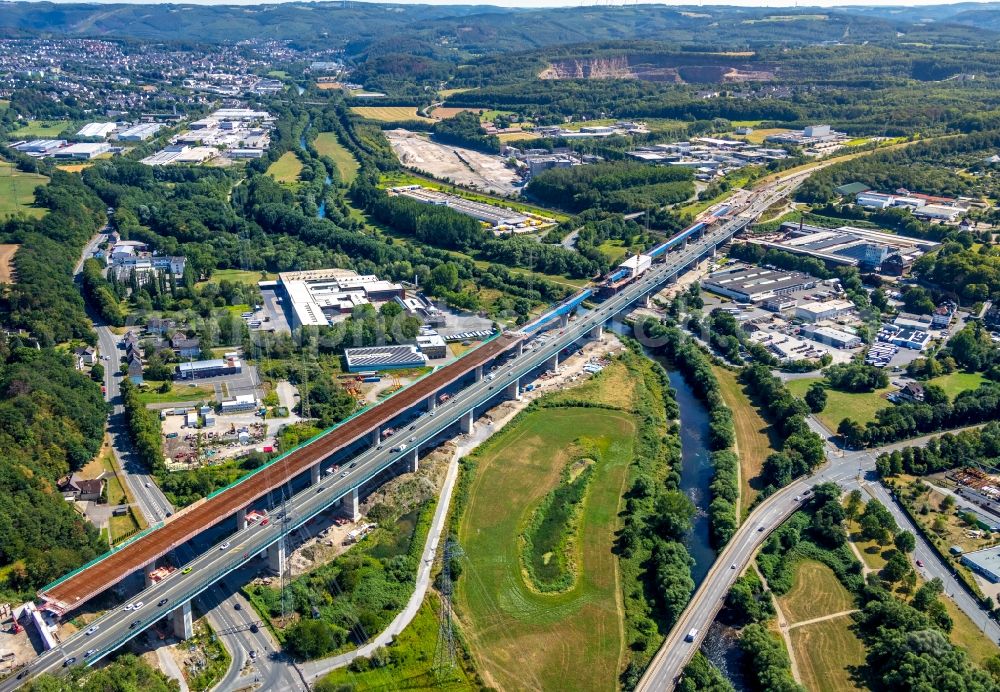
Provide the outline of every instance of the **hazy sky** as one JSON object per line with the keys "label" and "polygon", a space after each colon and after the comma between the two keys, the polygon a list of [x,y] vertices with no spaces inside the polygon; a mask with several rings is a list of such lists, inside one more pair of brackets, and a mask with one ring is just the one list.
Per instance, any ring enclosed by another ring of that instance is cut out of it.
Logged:
{"label": "hazy sky", "polygon": [[[952,4],[938,0],[880,0],[876,2],[868,2],[828,0],[692,0],[674,5],[694,6],[701,5],[720,5],[762,7],[801,7],[889,6],[906,7],[910,6]],[[480,2],[470,0],[390,0],[398,4],[441,4],[488,5],[510,7],[540,7],[591,6],[649,4],[665,4],[662,2],[649,2],[645,0],[492,0],[488,2]],[[304,0],[172,0],[177,4],[227,5],[272,4],[276,2],[300,2]],[[161,0],[97,0],[48,0],[60,3],[75,3],[82,2],[103,3],[155,4]],[[991,0],[955,0],[955,2],[964,1],[978,1],[987,2]]]}

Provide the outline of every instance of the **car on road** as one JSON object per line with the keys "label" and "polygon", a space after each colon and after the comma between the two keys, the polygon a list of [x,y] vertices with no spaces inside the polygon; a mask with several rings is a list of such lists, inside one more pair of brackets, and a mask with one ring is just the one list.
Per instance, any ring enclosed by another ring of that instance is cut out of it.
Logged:
{"label": "car on road", "polygon": [[686,635],[684,640],[687,642],[693,642],[697,636],[699,630],[693,627]]}
{"label": "car on road", "polygon": [[243,609],[240,603],[239,602],[235,602],[237,603],[234,603],[234,609],[238,611]]}
{"label": "car on road", "polygon": [[134,629],[139,625],[141,621],[140,620],[136,620],[129,624],[129,629]]}
{"label": "car on road", "polygon": [[94,625],[84,631],[85,636],[89,636],[93,634],[99,630],[99,625]]}
{"label": "car on road", "polygon": [[264,518],[261,522],[260,524],[261,526],[265,526],[269,523],[269,519],[268,518]]}
{"label": "car on road", "polygon": [[347,477],[349,475],[349,471],[345,470],[345,471],[341,473],[341,478]]}
{"label": "car on road", "polygon": [[924,563],[920,559],[916,560],[916,565],[921,568],[924,567]]}
{"label": "car on road", "polygon": [[72,665],[77,661],[76,657],[72,657],[65,659],[63,663],[63,667],[67,667]]}
{"label": "car on road", "polygon": [[255,650],[250,650],[249,652],[249,656],[251,660],[257,659],[256,658],[257,655]]}
{"label": "car on road", "polygon": [[220,551],[224,551],[230,547],[230,542],[224,542],[220,547]]}
{"label": "car on road", "polygon": [[[190,567],[186,567],[182,570],[182,574],[188,574],[192,572],[193,568],[189,566]],[[266,523],[266,519],[265,518],[264,523]]]}
{"label": "car on road", "polygon": [[134,610],[138,611],[140,609],[144,606],[144,602],[142,601],[137,601],[134,606]]}
{"label": "car on road", "polygon": [[319,486],[316,492],[319,493],[323,491],[325,489],[324,486]]}
{"label": "car on road", "polygon": [[759,532],[763,532],[765,528],[764,525],[760,525],[757,530]]}
{"label": "car on road", "polygon": [[255,634],[259,632],[259,628],[257,624],[255,623],[250,625],[250,632]]}
{"label": "car on road", "polygon": [[129,611],[133,609],[134,609],[134,603],[128,603],[123,609],[123,611]]}
{"label": "car on road", "polygon": [[736,563],[732,563],[730,569],[731,569],[735,570],[737,566]]}
{"label": "car on road", "polygon": [[89,658],[97,653],[97,648],[93,648],[88,650],[84,653],[84,658]]}
{"label": "car on road", "polygon": [[167,603],[169,599],[167,598],[163,598],[157,603],[157,607],[161,607]]}

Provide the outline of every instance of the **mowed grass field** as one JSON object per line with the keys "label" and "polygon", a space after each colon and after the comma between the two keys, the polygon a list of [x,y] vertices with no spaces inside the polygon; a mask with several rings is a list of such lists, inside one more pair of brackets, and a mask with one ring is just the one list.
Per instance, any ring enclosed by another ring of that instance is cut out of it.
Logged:
{"label": "mowed grass field", "polygon": [[[815,560],[803,560],[797,564],[792,590],[779,599],[779,605],[788,622],[793,656],[803,683],[810,691],[837,692],[859,688],[852,682],[850,667],[864,664],[865,652],[863,644],[850,628],[854,621],[847,612],[856,608],[853,598],[829,567]],[[809,621],[835,615],[827,619],[814,622]]]}
{"label": "mowed grass field", "polygon": [[279,183],[292,183],[297,182],[303,167],[301,161],[293,152],[289,151],[283,154],[278,160],[271,164],[267,170],[266,174],[272,177]]}
{"label": "mowed grass field", "polygon": [[735,373],[725,368],[713,366],[713,371],[718,379],[723,397],[733,416],[737,442],[737,450],[740,461],[741,484],[740,503],[742,519],[757,496],[758,491],[753,482],[760,475],[763,464],[767,457],[780,446],[769,424],[763,419],[746,394]]}
{"label": "mowed grass field", "polygon": [[[862,424],[874,421],[877,410],[893,405],[886,398],[887,394],[898,389],[892,386],[869,393],[848,393],[827,388],[827,403],[825,409],[816,416],[830,431],[835,433],[841,421],[845,418],[850,418]],[[803,398],[811,383],[822,381],[822,378],[803,378],[787,381],[787,385],[792,394]]]}
{"label": "mowed grass field", "polygon": [[34,217],[40,217],[45,214],[46,209],[33,206],[35,201],[34,193],[35,187],[48,183],[48,177],[39,174],[19,172],[11,163],[0,161],[0,219],[22,213]]}
{"label": "mowed grass field", "polygon": [[30,120],[22,126],[10,134],[12,140],[27,138],[34,138],[43,139],[55,137],[73,124],[69,121],[64,121],[60,120],[52,121]]}
{"label": "mowed grass field", "polygon": [[213,271],[209,280],[204,282],[199,282],[199,285],[211,282],[217,284],[224,280],[236,283],[251,284],[256,285],[259,281],[272,279],[276,278],[276,274],[268,272],[262,272],[254,270],[224,269],[218,269]]}
{"label": "mowed grass field", "polygon": [[435,120],[418,115],[416,106],[358,106],[351,108],[351,111],[368,119],[386,122],[409,120],[421,120],[431,122]]}
{"label": "mowed grass field", "polygon": [[978,388],[982,383],[986,382],[986,378],[980,373],[955,372],[950,374],[937,377],[929,380],[929,384],[933,384],[941,387],[949,399],[953,399],[958,394],[964,391],[974,390]]}
{"label": "mowed grass field", "polygon": [[335,164],[342,181],[349,184],[356,178],[359,168],[359,164],[352,154],[341,144],[335,133],[331,132],[320,132],[313,143],[319,155],[329,157]]}
{"label": "mowed grass field", "polygon": [[[623,650],[622,615],[620,610],[617,560],[612,552],[621,498],[632,455],[636,425],[628,413],[601,409],[579,408],[543,408],[532,411],[488,441],[477,455],[477,465],[459,530],[459,539],[466,553],[463,578],[458,582],[456,601],[466,639],[479,668],[489,686],[502,689],[606,690],[616,688]],[[567,450],[582,434],[598,442],[601,453],[580,517],[577,542],[579,573],[573,587],[560,594],[538,594],[529,588],[520,567],[518,536],[525,522],[548,491],[556,485],[567,461]]]}

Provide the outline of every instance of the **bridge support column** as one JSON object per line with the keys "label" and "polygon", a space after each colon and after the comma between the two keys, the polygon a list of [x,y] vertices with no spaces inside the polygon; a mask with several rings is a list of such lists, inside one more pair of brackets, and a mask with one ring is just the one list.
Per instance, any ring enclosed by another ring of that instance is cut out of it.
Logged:
{"label": "bridge support column", "polygon": [[591,329],[588,336],[592,339],[596,340],[602,338],[603,334],[603,325],[597,325]]}
{"label": "bridge support column", "polygon": [[284,540],[282,539],[268,547],[266,550],[267,556],[268,570],[275,574],[281,574],[286,557],[286,553]]}
{"label": "bridge support column", "polygon": [[171,613],[171,622],[173,634],[183,640],[191,639],[194,635],[193,630],[193,619],[192,615],[191,602],[187,601]]}
{"label": "bridge support column", "polygon": [[416,473],[419,469],[419,461],[418,448],[414,447],[405,457],[407,471],[411,473]]}
{"label": "bridge support column", "polygon": [[717,256],[717,246],[713,246],[711,252],[711,257],[714,258]]}
{"label": "bridge support column", "polygon": [[462,432],[466,434],[471,434],[473,430],[474,424],[473,411],[469,410],[467,413],[463,414],[459,421]]}
{"label": "bridge support column", "polygon": [[564,314],[560,316],[559,321],[560,328],[565,328],[568,324],[569,318],[568,314]]}
{"label": "bridge support column", "polygon": [[156,565],[155,561],[143,568],[144,578],[144,583],[146,588],[150,587],[153,583],[152,578],[152,572],[156,569]]}
{"label": "bridge support column", "polygon": [[358,521],[361,516],[359,506],[359,499],[358,488],[355,486],[349,494],[344,496],[341,501],[348,517],[353,521]]}
{"label": "bridge support column", "polygon": [[559,357],[558,352],[546,361],[547,370],[557,370],[559,365]]}
{"label": "bridge support column", "polygon": [[506,394],[509,399],[516,400],[520,398],[520,393],[519,378],[517,378],[507,386]]}
{"label": "bridge support column", "polygon": [[484,370],[483,365],[478,365],[475,369],[474,374],[475,378],[474,382],[480,382],[483,378],[483,372]]}
{"label": "bridge support column", "polygon": [[427,411],[429,412],[435,410],[437,406],[437,400],[436,396],[432,394],[432,395],[428,397],[426,401]]}
{"label": "bridge support column", "polygon": [[641,299],[641,303],[643,307],[649,309],[652,305],[652,294],[647,294]]}
{"label": "bridge support column", "polygon": [[520,356],[523,354],[523,341],[519,341],[517,345],[517,355]]}
{"label": "bridge support column", "polygon": [[310,485],[314,485],[318,484],[320,480],[321,470],[321,464],[317,463],[310,467]]}
{"label": "bridge support column", "polygon": [[246,516],[247,510],[244,508],[237,511],[235,516],[236,522],[237,531],[243,530],[246,526]]}
{"label": "bridge support column", "polygon": [[381,429],[378,425],[371,431],[371,446],[376,446],[380,443],[381,439]]}

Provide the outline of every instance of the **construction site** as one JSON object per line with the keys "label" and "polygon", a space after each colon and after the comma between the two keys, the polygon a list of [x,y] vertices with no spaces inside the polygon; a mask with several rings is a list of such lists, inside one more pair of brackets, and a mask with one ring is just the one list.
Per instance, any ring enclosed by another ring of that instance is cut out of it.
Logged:
{"label": "construction site", "polygon": [[469,149],[434,142],[426,136],[403,129],[385,131],[390,144],[403,166],[419,172],[424,172],[438,179],[449,180],[461,186],[502,195],[515,195],[520,193],[518,172],[507,166],[505,159],[499,156],[486,154]]}

